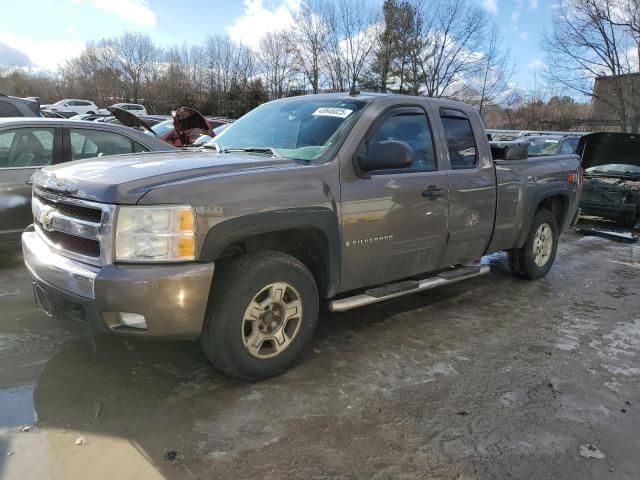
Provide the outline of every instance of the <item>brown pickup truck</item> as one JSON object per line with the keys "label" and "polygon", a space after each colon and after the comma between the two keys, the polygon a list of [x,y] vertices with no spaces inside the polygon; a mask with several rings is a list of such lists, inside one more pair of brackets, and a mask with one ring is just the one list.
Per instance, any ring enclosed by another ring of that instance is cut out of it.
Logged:
{"label": "brown pickup truck", "polygon": [[264,379],[284,371],[308,343],[314,333],[321,301],[332,311],[343,311],[488,273],[476,261],[488,253],[506,250],[516,276],[533,279],[546,275],[555,259],[559,234],[575,217],[582,178],[577,155],[525,158],[507,144],[495,145],[494,156],[479,117],[471,105],[420,97],[367,94],[331,94],[284,99],[264,104],[234,123],[205,148],[194,151],[135,154],[76,162],[43,169],[33,178],[33,225],[22,236],[25,263],[33,276],[37,302],[50,314],[81,320],[99,330],[140,337],[197,338],[214,366],[230,375],[247,380]]}

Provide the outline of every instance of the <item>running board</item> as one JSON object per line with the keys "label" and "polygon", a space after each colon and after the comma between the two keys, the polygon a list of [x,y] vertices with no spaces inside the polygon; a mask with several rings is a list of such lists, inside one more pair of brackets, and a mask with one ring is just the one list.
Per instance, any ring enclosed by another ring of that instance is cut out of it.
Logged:
{"label": "running board", "polygon": [[328,305],[330,310],[334,312],[341,312],[402,296],[468,279],[489,273],[490,268],[487,264],[480,266],[465,266],[445,271],[437,275],[421,280],[413,280],[400,282],[386,285],[368,290],[361,294],[336,300],[330,301]]}

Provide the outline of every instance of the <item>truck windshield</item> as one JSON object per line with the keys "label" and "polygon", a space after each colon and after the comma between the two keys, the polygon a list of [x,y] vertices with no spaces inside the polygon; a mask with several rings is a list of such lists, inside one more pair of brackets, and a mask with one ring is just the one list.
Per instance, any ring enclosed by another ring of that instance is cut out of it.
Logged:
{"label": "truck windshield", "polygon": [[255,151],[271,149],[275,154],[286,158],[310,161],[318,159],[331,147],[342,140],[361,112],[366,102],[353,99],[332,99],[324,100],[299,97],[299,98],[265,104],[253,110],[232,124],[216,137],[211,145],[216,144],[221,152],[247,149]]}

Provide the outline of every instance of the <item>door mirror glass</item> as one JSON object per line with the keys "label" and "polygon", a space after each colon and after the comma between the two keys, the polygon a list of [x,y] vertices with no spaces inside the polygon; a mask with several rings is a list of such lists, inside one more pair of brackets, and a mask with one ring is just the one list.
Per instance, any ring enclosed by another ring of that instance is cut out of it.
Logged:
{"label": "door mirror glass", "polygon": [[409,167],[413,159],[413,155],[411,147],[404,142],[393,140],[387,140],[369,144],[367,156],[358,156],[358,164],[361,169],[365,171],[370,171],[386,169],[399,169]]}

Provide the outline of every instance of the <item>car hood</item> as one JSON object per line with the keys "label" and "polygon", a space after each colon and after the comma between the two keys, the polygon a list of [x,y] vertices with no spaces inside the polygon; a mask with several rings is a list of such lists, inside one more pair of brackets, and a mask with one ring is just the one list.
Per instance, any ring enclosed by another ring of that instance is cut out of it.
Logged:
{"label": "car hood", "polygon": [[155,132],[151,129],[151,125],[133,114],[123,109],[116,107],[108,107],[107,110],[118,120],[124,125],[129,127],[136,128],[140,128],[144,130],[148,131],[155,135]]}
{"label": "car hood", "polygon": [[577,150],[581,157],[582,161],[582,168],[585,170],[589,168],[610,164],[626,164],[640,167],[640,135],[636,134],[601,132],[585,135],[581,138]]}
{"label": "car hood", "polygon": [[178,182],[186,182],[216,175],[243,173],[268,169],[288,168],[300,166],[299,162],[286,159],[239,153],[219,154],[212,150],[199,149],[194,151],[178,151],[122,155],[71,162],[45,168],[35,173],[32,179],[34,186],[41,189],[82,199],[115,204],[134,204],[148,191]]}
{"label": "car hood", "polygon": [[185,146],[192,144],[195,139],[201,135],[211,134],[211,131],[205,118],[201,113],[194,109],[187,107],[181,107],[172,113],[173,121],[176,133],[180,139],[182,145]]}

